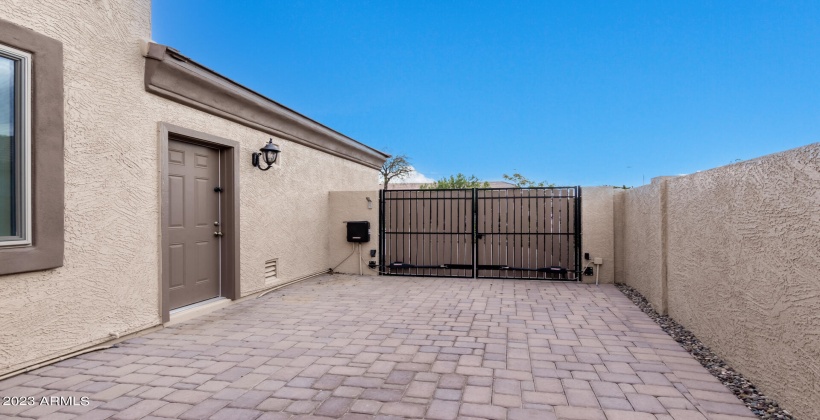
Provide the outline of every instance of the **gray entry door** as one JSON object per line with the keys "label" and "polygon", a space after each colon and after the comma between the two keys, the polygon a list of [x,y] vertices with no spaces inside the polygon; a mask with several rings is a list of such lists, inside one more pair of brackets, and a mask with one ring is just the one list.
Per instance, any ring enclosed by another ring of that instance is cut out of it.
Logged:
{"label": "gray entry door", "polygon": [[219,244],[220,238],[216,233],[221,231],[219,216],[219,193],[214,190],[219,186],[219,151],[214,149],[169,139],[168,162],[168,171],[169,213],[167,230],[169,237],[169,280],[170,310],[220,296],[220,259]]}

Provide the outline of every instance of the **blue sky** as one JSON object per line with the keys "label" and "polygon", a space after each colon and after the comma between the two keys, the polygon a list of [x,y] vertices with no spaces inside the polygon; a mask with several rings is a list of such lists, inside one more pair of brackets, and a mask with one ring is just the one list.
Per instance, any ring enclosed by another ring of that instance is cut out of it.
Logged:
{"label": "blue sky", "polygon": [[269,1],[153,0],[153,40],[165,44],[224,75],[372,147],[395,154],[407,154],[419,172],[434,179],[459,172],[498,181],[503,173],[519,172],[530,178],[565,185],[640,185],[655,176],[691,173],[820,141],[820,1],[611,2],[303,1]]}

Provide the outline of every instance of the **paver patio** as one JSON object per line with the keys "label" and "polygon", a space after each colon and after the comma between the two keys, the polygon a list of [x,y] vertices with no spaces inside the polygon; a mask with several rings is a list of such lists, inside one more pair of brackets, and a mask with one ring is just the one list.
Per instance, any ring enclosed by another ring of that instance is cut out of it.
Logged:
{"label": "paver patio", "polygon": [[120,343],[116,348],[86,354],[0,382],[0,396],[33,397],[89,397],[89,405],[0,406],[0,415],[8,417],[122,419],[155,418],[275,419],[296,418],[379,418],[602,419],[728,420],[755,417],[738,399],[613,286],[509,280],[334,276],[312,279],[187,322]]}

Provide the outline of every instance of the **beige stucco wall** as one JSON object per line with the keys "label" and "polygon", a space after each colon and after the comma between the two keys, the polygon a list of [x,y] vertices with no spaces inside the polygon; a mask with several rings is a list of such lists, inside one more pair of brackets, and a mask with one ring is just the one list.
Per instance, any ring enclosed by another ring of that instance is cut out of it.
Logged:
{"label": "beige stucco wall", "polygon": [[663,299],[662,244],[662,226],[661,199],[663,178],[655,178],[650,184],[631,189],[622,194],[623,208],[621,217],[623,222],[621,242],[622,250],[618,281],[626,284],[636,289],[644,295],[652,305],[654,309],[660,313],[666,313],[666,303]]}
{"label": "beige stucco wall", "polygon": [[250,154],[267,142],[267,135],[146,93],[143,86],[144,62],[141,45],[150,38],[150,0],[55,1],[49,0],[4,1],[0,17],[62,41],[65,55],[65,264],[60,269],[0,277],[0,374],[109,339],[111,334],[132,333],[159,323],[159,149],[158,122],[162,121],[241,142],[241,226],[241,291],[244,296],[277,283],[265,283],[263,275],[264,260],[279,258],[279,283],[329,268],[330,257],[328,245],[329,190],[376,190],[377,171],[285,140],[275,139],[282,149],[280,165],[265,173],[250,166]]}
{"label": "beige stucco wall", "polygon": [[662,245],[662,182],[666,182],[666,219],[668,311],[673,318],[692,331],[720,356],[798,418],[820,418],[820,319],[820,178],[820,142],[804,147],[686,176],[671,178],[626,192],[624,197],[623,260],[623,281],[637,288],[654,303],[660,301]]}
{"label": "beige stucco wall", "polygon": [[[329,234],[328,239],[329,267],[335,267],[334,271],[339,273],[356,274],[360,273],[366,275],[378,275],[378,268],[370,269],[366,264],[372,260],[378,262],[379,236],[379,190],[369,191],[347,191],[331,192],[328,199],[330,211],[328,223]],[[345,221],[369,221],[371,230],[370,241],[361,245],[361,265],[359,264],[360,258],[355,244],[347,242]],[[376,250],[376,257],[370,258],[370,250]],[[368,197],[371,201],[368,207]]]}
{"label": "beige stucco wall", "polygon": [[[598,276],[599,283],[614,283],[615,278],[614,223],[614,197],[616,193],[616,189],[610,186],[600,186],[596,187],[582,187],[582,266],[586,266],[590,261],[583,260],[583,254],[589,252],[591,258],[599,257],[603,259],[603,263],[599,268],[594,265],[589,265],[595,270],[600,269]],[[595,283],[595,276],[581,276],[584,283]]]}
{"label": "beige stucco wall", "polygon": [[615,263],[614,276],[615,283],[622,283],[624,278],[624,233],[625,215],[624,210],[626,193],[626,189],[617,188],[613,197],[613,242]]}
{"label": "beige stucco wall", "polygon": [[672,317],[687,327],[732,365],[799,418],[820,418],[820,271],[820,143],[809,146],[670,180],[668,195],[669,248],[668,259],[669,312]]}

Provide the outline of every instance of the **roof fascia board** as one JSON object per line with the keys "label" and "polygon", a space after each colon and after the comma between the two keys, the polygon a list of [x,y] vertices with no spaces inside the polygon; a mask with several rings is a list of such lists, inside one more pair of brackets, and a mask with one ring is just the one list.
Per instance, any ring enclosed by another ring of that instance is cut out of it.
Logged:
{"label": "roof fascia board", "polygon": [[380,168],[389,155],[358,142],[214,72],[183,56],[170,47],[150,42],[146,55],[145,80],[146,91],[182,104],[238,123],[283,139],[291,141],[376,169]]}

